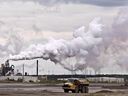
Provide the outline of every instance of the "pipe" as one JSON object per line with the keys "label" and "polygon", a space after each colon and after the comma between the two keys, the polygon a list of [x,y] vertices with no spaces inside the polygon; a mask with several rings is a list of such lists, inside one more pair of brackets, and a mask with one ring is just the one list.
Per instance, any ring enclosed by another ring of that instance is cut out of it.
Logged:
{"label": "pipe", "polygon": [[24,57],[26,58],[14,59],[7,59],[10,60],[14,61],[25,60],[31,60],[40,58],[44,58],[42,57],[30,57],[32,58]]}

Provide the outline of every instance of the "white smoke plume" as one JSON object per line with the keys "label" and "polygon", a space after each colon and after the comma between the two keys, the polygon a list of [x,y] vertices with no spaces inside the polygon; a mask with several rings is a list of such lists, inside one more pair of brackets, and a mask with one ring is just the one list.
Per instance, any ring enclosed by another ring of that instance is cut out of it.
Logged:
{"label": "white smoke plume", "polygon": [[85,31],[85,27],[83,26],[76,30],[73,34],[73,39],[69,41],[61,39],[60,40],[56,40],[51,38],[48,43],[44,44],[31,45],[31,46],[19,54],[17,55],[12,55],[11,54],[10,59],[17,60],[33,59],[38,58],[42,58],[46,60],[50,60],[56,64],[60,64],[66,69],[71,71],[75,71],[82,70],[87,67],[89,67],[93,68],[96,72],[100,72],[100,70],[103,72],[110,69],[115,70],[117,73],[117,69],[111,69],[113,68],[119,68],[121,74],[123,68],[123,70],[128,70],[128,44],[128,20],[128,16],[127,12],[128,8],[123,8],[125,9],[121,9],[117,16],[118,17],[115,17],[111,26],[107,31],[102,29],[103,25],[101,23],[99,18],[95,18],[89,25],[88,31],[86,33]]}
{"label": "white smoke plume", "polygon": [[[42,58],[46,60],[50,60],[56,64],[61,64],[64,68],[69,70],[72,71],[82,70],[87,66],[88,62],[88,61],[92,60],[100,55],[99,47],[102,43],[103,39],[101,33],[102,35],[102,29],[103,25],[100,22],[100,18],[95,18],[89,25],[88,31],[86,33],[85,31],[85,27],[83,26],[76,30],[73,34],[73,39],[69,41],[68,41],[61,39],[60,40],[50,39],[49,42],[43,45],[44,44],[31,45],[29,48],[17,55],[10,55],[10,58],[8,59],[17,60],[25,60],[29,59]],[[74,58],[71,60],[75,60],[73,67],[71,63],[71,65],[66,61],[70,61],[70,58]]]}
{"label": "white smoke plume", "polygon": [[4,44],[0,44],[0,54],[1,52],[0,56],[1,58],[5,57],[9,54],[13,54],[11,55],[17,54],[21,51],[23,43],[24,40],[20,37],[18,33],[11,29],[14,29],[12,28],[11,28],[4,23],[5,22],[0,22],[0,38],[4,38],[3,43]]}
{"label": "white smoke plume", "polygon": [[109,55],[114,60],[113,65],[115,64],[121,67],[121,69],[123,68],[124,70],[128,70],[128,57],[127,59],[128,55],[128,26],[127,28],[128,24],[128,14],[127,12],[128,8],[125,8],[121,9],[114,21],[112,25],[111,34],[109,34],[110,40],[111,40],[106,50],[106,51]]}
{"label": "white smoke plume", "polygon": [[[98,72],[98,71],[102,70],[103,73],[105,71],[103,70],[108,70],[107,72],[110,70],[111,71],[109,73],[112,73],[112,71],[113,69],[113,72],[114,73],[121,73],[125,71],[125,73],[128,69],[128,26],[127,28],[128,24],[128,13],[127,15],[126,10],[128,10],[128,8],[123,8],[125,9],[121,9],[117,16],[118,17],[115,17],[113,22],[111,26],[112,27],[108,29],[110,30],[105,29],[102,35],[103,41],[103,43],[98,47],[99,53],[97,57],[91,53],[89,55],[91,56],[87,57],[89,56],[85,57],[87,58],[87,63],[88,63],[87,65],[93,68]],[[114,69],[114,68],[118,68],[119,69]],[[112,70],[111,70],[110,69],[112,69]]]}

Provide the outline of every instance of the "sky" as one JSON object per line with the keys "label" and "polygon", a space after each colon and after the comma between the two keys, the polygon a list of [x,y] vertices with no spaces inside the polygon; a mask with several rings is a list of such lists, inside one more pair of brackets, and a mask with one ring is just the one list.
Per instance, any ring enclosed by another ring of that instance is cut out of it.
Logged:
{"label": "sky", "polygon": [[[0,0],[0,58],[1,58],[0,62],[3,63],[7,57],[11,54],[14,55],[18,54],[22,51],[29,47],[32,44],[43,44],[47,42],[50,38],[61,39],[69,40],[73,38],[72,36],[73,32],[74,31],[78,28],[82,26],[86,26],[85,29],[87,30],[89,22],[93,20],[96,16],[101,18],[104,25],[106,25],[106,30],[109,30],[113,22],[118,15],[120,11],[128,6],[128,1],[126,0]],[[47,73],[56,74],[64,74],[71,73],[62,67],[60,65],[56,65],[50,61],[40,60],[41,71],[38,73],[43,74],[49,74]],[[30,70],[34,70],[34,69],[27,67],[27,65],[32,64],[36,61],[30,61],[32,62],[27,61],[26,68],[26,71],[33,72]],[[12,62],[11,63],[17,65],[15,66],[20,66],[24,63],[26,63],[25,61],[15,62],[10,61]],[[16,67],[20,69],[21,71],[20,67]]]}

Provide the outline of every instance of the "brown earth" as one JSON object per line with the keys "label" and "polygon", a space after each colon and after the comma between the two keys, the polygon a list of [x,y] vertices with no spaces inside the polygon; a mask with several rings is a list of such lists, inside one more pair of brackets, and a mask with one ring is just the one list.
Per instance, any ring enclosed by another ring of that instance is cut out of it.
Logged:
{"label": "brown earth", "polygon": [[[122,88],[122,85],[120,88],[119,85],[117,89],[114,88],[116,87],[112,87],[110,85],[112,85],[113,86],[115,85],[110,84],[109,86],[110,88],[111,89],[106,89],[101,87],[99,87],[103,85],[101,84],[92,85],[89,89],[89,93],[88,94],[82,93],[64,93],[61,86],[60,85],[58,86],[47,86],[40,84],[42,85],[38,84],[14,84],[10,83],[12,84],[1,83],[0,86],[0,96],[128,96],[128,88]],[[115,89],[112,89],[113,88]]]}
{"label": "brown earth", "polygon": [[51,92],[46,90],[38,91],[29,91],[31,90],[27,91],[22,90],[18,91],[9,91],[5,90],[7,91],[0,91],[0,96],[128,96],[128,92],[108,92],[104,91],[93,93],[84,94],[86,93],[82,94],[84,93],[70,93],[56,92]]}

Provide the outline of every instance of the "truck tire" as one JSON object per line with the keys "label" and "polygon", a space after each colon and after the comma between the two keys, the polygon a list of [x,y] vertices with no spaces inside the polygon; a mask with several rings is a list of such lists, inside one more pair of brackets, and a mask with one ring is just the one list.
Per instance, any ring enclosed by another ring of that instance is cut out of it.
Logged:
{"label": "truck tire", "polygon": [[72,93],[75,93],[75,90],[72,90]]}
{"label": "truck tire", "polygon": [[74,91],[74,93],[79,93],[79,87],[77,86]]}
{"label": "truck tire", "polygon": [[64,92],[67,93],[70,91],[66,89],[65,90],[64,88]]}
{"label": "truck tire", "polygon": [[89,89],[87,85],[86,87],[86,89],[85,93],[89,93]]}
{"label": "truck tire", "polygon": [[82,89],[82,91],[80,92],[84,93],[88,93],[88,91],[89,91],[87,86],[83,86]]}

